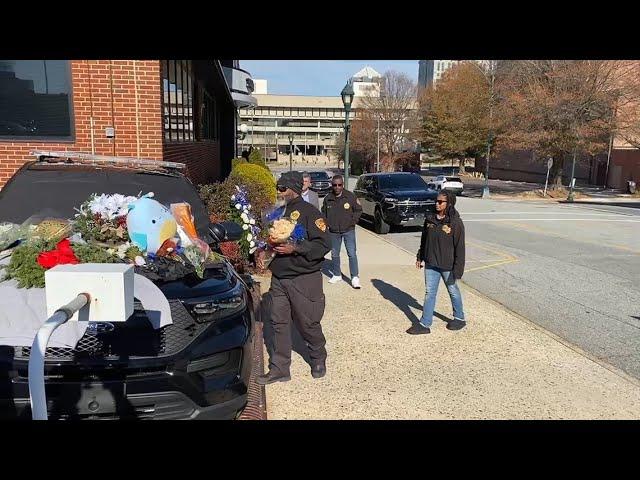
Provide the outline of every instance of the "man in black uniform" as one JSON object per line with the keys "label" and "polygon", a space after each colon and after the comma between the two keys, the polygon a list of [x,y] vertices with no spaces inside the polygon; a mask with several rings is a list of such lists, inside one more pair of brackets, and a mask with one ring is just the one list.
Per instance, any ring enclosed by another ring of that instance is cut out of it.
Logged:
{"label": "man in black uniform", "polygon": [[319,210],[301,198],[303,182],[302,174],[298,172],[284,172],[277,183],[280,198],[286,202],[285,215],[305,227],[305,239],[296,244],[285,244],[273,247],[277,253],[268,268],[273,272],[269,294],[272,300],[271,320],[274,332],[273,351],[270,357],[268,373],[257,377],[257,383],[261,385],[290,380],[290,371],[292,344],[290,323],[294,322],[308,346],[312,366],[311,373],[314,378],[322,378],[326,372],[326,357],[325,340],[320,323],[325,307],[321,269],[324,257],[330,249],[330,243],[326,223]]}
{"label": "man in black uniform", "polygon": [[325,197],[322,208],[322,212],[327,219],[331,242],[332,269],[333,275],[328,283],[334,284],[342,281],[342,277],[340,261],[340,253],[343,241],[344,241],[348,256],[352,288],[360,289],[358,262],[356,250],[356,236],[355,227],[362,213],[362,207],[353,193],[344,189],[344,183],[342,175],[337,175],[332,178],[332,191]]}

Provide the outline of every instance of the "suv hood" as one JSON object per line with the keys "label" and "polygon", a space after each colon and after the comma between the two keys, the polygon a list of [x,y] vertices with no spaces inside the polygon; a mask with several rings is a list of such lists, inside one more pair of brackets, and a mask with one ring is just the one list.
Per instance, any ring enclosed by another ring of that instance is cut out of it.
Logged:
{"label": "suv hood", "polygon": [[427,190],[423,189],[410,189],[412,190],[405,189],[401,190],[391,189],[382,189],[381,192],[386,195],[392,196],[396,198],[401,201],[410,200],[414,201],[418,201],[435,200],[437,196],[437,191],[430,189]]}
{"label": "suv hood", "polygon": [[177,280],[166,282],[155,282],[168,300],[176,299],[179,300],[210,296],[225,292],[233,288],[236,284],[237,280],[226,264],[221,264],[205,269],[203,280],[194,273],[186,276]]}

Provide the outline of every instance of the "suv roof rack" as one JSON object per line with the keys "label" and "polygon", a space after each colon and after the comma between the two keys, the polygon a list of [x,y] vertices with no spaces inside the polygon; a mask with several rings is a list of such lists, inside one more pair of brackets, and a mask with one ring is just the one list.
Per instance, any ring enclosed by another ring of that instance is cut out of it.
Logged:
{"label": "suv roof rack", "polygon": [[43,151],[37,150],[30,153],[37,157],[37,162],[46,162],[53,163],[53,159],[66,159],[60,163],[75,164],[106,165],[125,167],[135,167],[154,170],[169,169],[181,170],[186,168],[186,165],[182,163],[162,161],[132,157],[122,157],[90,154],[81,152],[61,151]]}

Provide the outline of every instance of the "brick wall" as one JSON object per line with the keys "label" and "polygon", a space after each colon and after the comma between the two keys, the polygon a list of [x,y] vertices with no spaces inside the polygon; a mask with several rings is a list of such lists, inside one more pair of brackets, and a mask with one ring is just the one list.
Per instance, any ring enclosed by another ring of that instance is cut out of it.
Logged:
{"label": "brick wall", "polygon": [[612,152],[609,172],[607,185],[612,188],[621,189],[627,189],[627,180],[633,180],[637,183],[640,183],[640,150],[636,149],[614,149]]}
{"label": "brick wall", "polygon": [[165,161],[170,161],[184,163],[188,166],[186,173],[194,184],[209,183],[220,179],[220,146],[218,141],[201,141],[199,142],[178,142],[174,143],[168,142],[164,145],[163,156]]}
{"label": "brick wall", "polygon": [[[28,153],[35,149],[80,151],[91,154],[91,138],[90,117],[94,119],[94,146],[96,154],[123,156],[135,156],[161,160],[163,155],[162,138],[160,62],[156,60],[71,60],[71,75],[75,137],[73,141],[63,142],[33,141],[19,139],[11,140],[0,140],[0,188],[24,162],[34,158]],[[105,135],[105,127],[115,127],[115,139],[108,139]]]}

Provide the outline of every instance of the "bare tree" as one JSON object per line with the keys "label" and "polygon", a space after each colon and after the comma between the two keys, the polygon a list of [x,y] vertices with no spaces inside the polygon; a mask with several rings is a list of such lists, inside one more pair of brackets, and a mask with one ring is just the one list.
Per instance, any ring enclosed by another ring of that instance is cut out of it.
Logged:
{"label": "bare tree", "polygon": [[430,87],[421,92],[419,113],[421,121],[418,132],[422,145],[444,158],[460,160],[460,172],[464,172],[466,158],[470,157],[477,158],[486,153],[490,130],[491,104],[491,84],[482,67],[472,62],[463,62],[448,70],[437,84],[437,88]]}
{"label": "bare tree", "polygon": [[405,74],[392,71],[388,71],[383,75],[380,85],[380,94],[361,97],[357,97],[354,106],[357,112],[352,135],[352,141],[366,152],[366,158],[377,156],[378,138],[379,132],[380,154],[385,159],[382,163],[387,165],[386,169],[391,169],[396,161],[403,158],[407,142],[411,139],[411,127],[413,126],[417,104],[416,98],[417,92],[417,84]]}
{"label": "bare tree", "polygon": [[504,132],[503,138],[505,147],[530,149],[541,155],[554,157],[552,173],[554,186],[562,185],[562,173],[566,159],[581,154],[592,155],[605,152],[616,124],[615,104],[621,88],[623,64],[617,61],[603,61],[581,60],[577,61],[545,60],[513,62],[513,68],[498,86],[501,92],[500,115]]}

